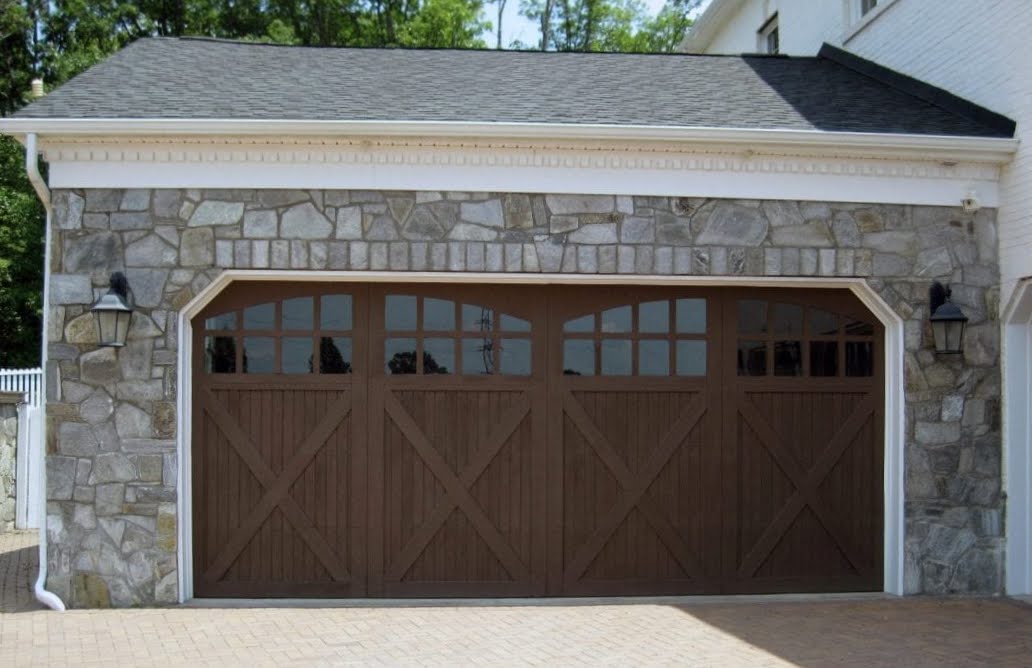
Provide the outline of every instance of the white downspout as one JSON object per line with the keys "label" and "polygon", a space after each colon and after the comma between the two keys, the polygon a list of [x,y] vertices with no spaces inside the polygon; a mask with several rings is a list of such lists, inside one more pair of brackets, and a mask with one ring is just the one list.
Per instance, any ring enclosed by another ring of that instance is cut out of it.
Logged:
{"label": "white downspout", "polygon": [[[41,421],[44,426],[44,444],[46,439],[47,380],[48,376],[47,369],[48,350],[47,339],[50,313],[49,308],[49,289],[51,250],[51,218],[52,210],[50,192],[39,171],[36,133],[27,133],[25,142],[26,154],[25,161],[27,175],[46,211],[43,308],[42,327],[42,366],[41,390],[43,399],[40,408],[42,412]],[[44,496],[43,502],[39,504],[39,572],[34,587],[34,594],[37,600],[51,609],[62,612],[67,608],[57,595],[45,589],[48,568],[46,506],[46,446],[40,449],[41,459],[37,483]]]}

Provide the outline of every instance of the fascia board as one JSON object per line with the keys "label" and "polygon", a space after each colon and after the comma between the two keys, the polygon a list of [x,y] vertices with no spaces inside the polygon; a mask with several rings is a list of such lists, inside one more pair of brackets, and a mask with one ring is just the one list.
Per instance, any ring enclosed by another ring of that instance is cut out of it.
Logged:
{"label": "fascia board", "polygon": [[563,141],[614,141],[679,144],[685,148],[718,146],[738,151],[789,153],[803,149],[817,154],[852,155],[863,157],[914,158],[984,162],[1003,164],[1011,160],[1019,145],[1019,140],[1010,138],[766,129],[743,129],[708,127],[529,123],[494,123],[387,121],[189,119],[48,119],[0,118],[0,132],[21,138],[30,133],[38,133],[41,139],[98,137],[123,138],[185,136],[266,137],[270,139],[296,137],[369,137],[422,138]]}

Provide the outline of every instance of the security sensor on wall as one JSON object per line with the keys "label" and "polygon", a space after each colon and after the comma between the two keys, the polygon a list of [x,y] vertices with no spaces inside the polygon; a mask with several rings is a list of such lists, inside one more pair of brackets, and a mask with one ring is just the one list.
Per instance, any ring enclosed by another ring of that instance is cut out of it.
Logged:
{"label": "security sensor on wall", "polygon": [[974,191],[969,191],[965,197],[961,201],[961,205],[964,211],[971,212],[977,212],[981,207],[981,203]]}

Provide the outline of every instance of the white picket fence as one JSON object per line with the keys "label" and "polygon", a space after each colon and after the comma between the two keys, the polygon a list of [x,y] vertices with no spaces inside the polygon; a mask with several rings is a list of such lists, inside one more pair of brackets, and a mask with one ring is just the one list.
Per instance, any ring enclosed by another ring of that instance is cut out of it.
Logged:
{"label": "white picket fence", "polygon": [[42,368],[30,369],[0,369],[0,392],[18,393],[24,395],[24,403],[18,407],[19,420],[15,478],[16,484],[16,505],[15,524],[17,528],[26,529],[38,528],[44,496],[43,456],[44,438],[42,415]]}
{"label": "white picket fence", "polygon": [[38,407],[42,405],[42,381],[43,371],[40,367],[35,369],[0,369],[0,393],[4,392],[19,393],[27,395],[27,403],[33,406]]}

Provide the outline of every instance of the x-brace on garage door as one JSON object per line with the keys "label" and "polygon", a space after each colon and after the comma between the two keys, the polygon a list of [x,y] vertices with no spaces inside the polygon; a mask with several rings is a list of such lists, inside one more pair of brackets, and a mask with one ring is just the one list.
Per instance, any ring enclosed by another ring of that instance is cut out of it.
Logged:
{"label": "x-brace on garage door", "polygon": [[436,284],[237,283],[216,298],[193,322],[194,340],[192,457],[194,574],[196,596],[512,596],[874,590],[882,587],[882,327],[847,291]]}

